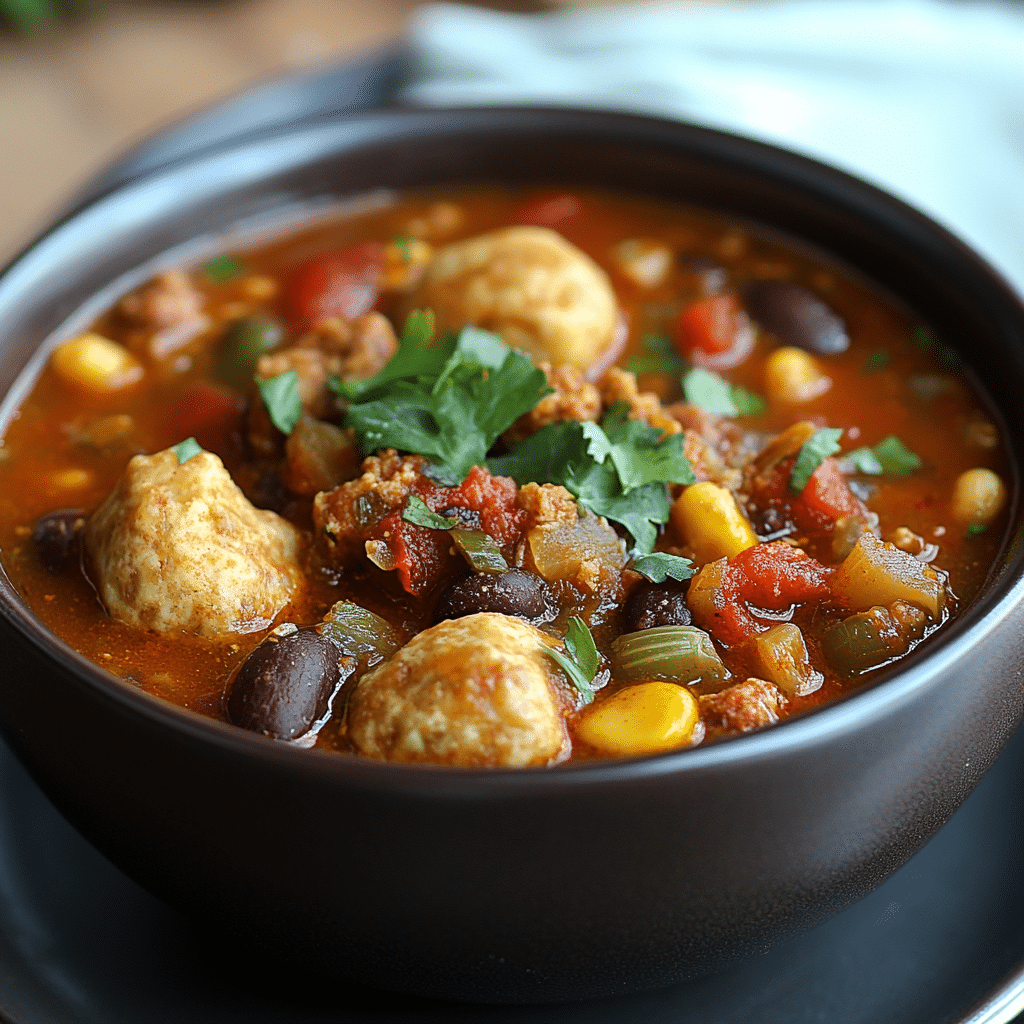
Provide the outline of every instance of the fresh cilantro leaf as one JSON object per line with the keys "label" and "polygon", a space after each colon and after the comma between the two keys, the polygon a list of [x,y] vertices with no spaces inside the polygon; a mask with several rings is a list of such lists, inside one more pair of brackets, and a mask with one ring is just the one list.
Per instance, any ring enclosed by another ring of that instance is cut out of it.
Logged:
{"label": "fresh cilantro leaf", "polygon": [[202,452],[203,450],[194,437],[190,437],[174,445],[179,461],[179,465],[184,463],[194,456]]}
{"label": "fresh cilantro leaf", "polygon": [[611,445],[610,456],[617,470],[624,494],[653,482],[691,484],[696,482],[692,467],[684,452],[686,438],[683,432],[666,437],[660,429],[648,426],[641,418],[630,419],[628,405],[622,401],[617,401],[606,414],[601,425]]}
{"label": "fresh cilantro leaf", "polygon": [[426,528],[438,530],[449,530],[458,525],[459,521],[456,517],[446,517],[432,511],[421,498],[415,495],[410,495],[403,513],[402,518],[406,521]]}
{"label": "fresh cilantro leaf", "polygon": [[898,437],[891,435],[874,447],[873,451],[884,472],[891,475],[906,475],[921,468],[923,463],[920,457],[906,446]]}
{"label": "fresh cilantro leaf", "polygon": [[789,490],[795,494],[800,494],[804,490],[813,474],[823,462],[825,458],[839,451],[838,441],[844,431],[840,428],[823,428],[815,432],[802,446],[793,465],[789,479]]}
{"label": "fresh cilantro leaf", "polygon": [[256,376],[254,378],[274,425],[285,435],[290,435],[302,414],[302,401],[298,385],[298,372],[293,370],[272,378],[266,379]]}
{"label": "fresh cilantro leaf", "polygon": [[848,472],[854,472],[869,475],[879,475],[883,473],[884,469],[871,447],[863,446],[846,453],[842,461],[849,466]]}
{"label": "fresh cilantro leaf", "polygon": [[717,374],[704,368],[694,367],[686,372],[682,380],[684,394],[686,401],[692,405],[698,405],[714,415],[731,417],[738,415],[738,409],[734,401],[730,384]]}
{"label": "fresh cilantro leaf", "polygon": [[438,376],[455,349],[455,338],[451,335],[444,336],[431,346],[434,335],[434,318],[431,310],[413,311],[407,319],[403,330],[399,348],[389,361],[377,374],[362,380],[346,380],[332,379],[329,383],[334,391],[348,401],[366,400],[370,397],[384,394],[392,382],[420,377]]}
{"label": "fresh cilantro leaf", "polygon": [[239,259],[230,255],[223,255],[203,265],[202,269],[207,276],[218,283],[225,283],[239,276],[244,272],[245,268]]}
{"label": "fresh cilantro leaf", "polygon": [[456,487],[463,481],[457,475],[447,468],[428,462],[422,467],[421,472],[436,484],[446,487]]}
{"label": "fresh cilantro leaf", "polygon": [[634,538],[637,550],[645,554],[651,552],[657,540],[659,526],[668,521],[671,503],[666,486],[662,483],[651,483],[633,490],[628,495],[600,496],[591,496],[585,493],[579,496],[580,502],[593,513],[603,516],[624,526]]}
{"label": "fresh cilantro leaf", "polygon": [[692,467],[683,453],[684,434],[664,438],[661,431],[649,427],[640,420],[627,420],[625,403],[615,403],[600,425],[566,420],[547,425],[505,455],[488,460],[491,473],[513,477],[521,485],[530,482],[562,484],[590,512],[616,522],[629,531],[642,554],[653,550],[659,526],[668,520],[671,503],[666,482],[693,483]]}
{"label": "fresh cilantro leaf", "polygon": [[768,403],[764,397],[748,390],[740,385],[732,388],[731,396],[737,410],[737,416],[757,416],[762,414],[768,409]]}
{"label": "fresh cilantro leaf", "polygon": [[411,261],[412,257],[412,250],[413,238],[408,234],[403,233],[395,236],[391,241],[398,246],[402,254],[402,258],[407,262]]}
{"label": "fresh cilantro leaf", "polygon": [[624,368],[638,377],[650,373],[676,374],[686,369],[686,364],[673,345],[671,339],[662,335],[648,335],[642,341],[647,354],[635,356],[626,363]]}
{"label": "fresh cilantro leaf", "polygon": [[546,646],[542,649],[556,660],[579,691],[585,703],[592,702],[595,695],[591,685],[597,671],[599,659],[593,637],[583,620],[577,616],[571,616],[565,639],[567,655]]}
{"label": "fresh cilantro leaf", "polygon": [[681,582],[690,578],[694,575],[693,563],[690,559],[661,552],[654,552],[637,559],[632,568],[637,572],[644,576],[649,580],[656,583],[664,583],[667,577]]}
{"label": "fresh cilantro leaf", "polygon": [[987,524],[979,523],[971,523],[966,530],[966,539],[971,540],[983,533],[987,530]]}
{"label": "fresh cilantro leaf", "polygon": [[468,327],[457,336],[445,335],[432,345],[433,318],[431,313],[416,313],[408,319],[398,351],[378,374],[362,382],[334,381],[331,386],[351,403],[344,423],[358,434],[363,455],[388,447],[427,456],[448,479],[459,483],[474,465],[483,464],[488,450],[508,426],[550,392],[545,374],[525,354],[508,348],[494,334]]}
{"label": "fresh cilantro leaf", "polygon": [[872,373],[877,372],[888,366],[891,360],[891,355],[888,349],[884,347],[879,347],[872,352],[865,363],[864,368],[865,372]]}

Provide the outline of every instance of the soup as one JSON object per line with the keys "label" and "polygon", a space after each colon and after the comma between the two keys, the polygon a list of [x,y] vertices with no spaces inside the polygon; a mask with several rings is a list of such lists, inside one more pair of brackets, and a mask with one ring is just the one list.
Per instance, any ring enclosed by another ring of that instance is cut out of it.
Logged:
{"label": "soup", "polygon": [[0,447],[0,548],[6,570],[36,614],[57,635],[107,670],[156,696],[282,741],[390,761],[469,766],[529,766],[680,750],[761,729],[851,692],[890,669],[949,623],[982,586],[1000,543],[1008,473],[998,428],[961,365],[953,339],[847,270],[755,229],[664,203],[607,194],[481,190],[407,196],[190,269],[169,269],[121,299],[84,334],[59,343]]}

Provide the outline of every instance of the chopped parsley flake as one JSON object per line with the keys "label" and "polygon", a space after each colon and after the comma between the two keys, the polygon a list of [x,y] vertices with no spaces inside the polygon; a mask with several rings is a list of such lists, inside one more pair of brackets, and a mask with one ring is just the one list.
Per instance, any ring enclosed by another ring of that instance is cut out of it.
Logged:
{"label": "chopped parsley flake", "polygon": [[189,437],[174,446],[180,465],[184,463],[194,456],[202,452],[203,450],[194,437]]}
{"label": "chopped parsley flake", "polygon": [[987,524],[979,523],[973,523],[968,526],[966,533],[966,539],[971,540],[983,533],[987,530]]}
{"label": "chopped parsley flake", "polygon": [[742,387],[732,386],[717,374],[704,368],[694,367],[686,372],[682,379],[684,395],[688,403],[702,407],[712,414],[722,416],[755,416],[764,413],[767,408],[767,402],[763,397]]}
{"label": "chopped parsley flake", "polygon": [[595,677],[599,663],[599,656],[592,635],[587,626],[580,617],[573,615],[570,620],[565,638],[566,655],[547,647],[542,648],[555,659],[580,693],[585,703],[593,701],[595,694],[590,684]]}
{"label": "chopped parsley flake", "polygon": [[920,457],[906,446],[898,437],[891,435],[872,448],[864,447],[855,449],[844,456],[844,463],[849,463],[854,472],[870,475],[878,475],[885,474],[895,476],[907,475],[921,468],[923,463]]}
{"label": "chopped parsley flake", "polygon": [[253,377],[275,427],[286,435],[290,435],[302,415],[302,401],[298,385],[298,372],[293,370],[275,377],[266,379],[257,376]]}
{"label": "chopped parsley flake", "polygon": [[230,255],[224,255],[204,264],[202,268],[205,274],[217,283],[226,283],[238,277],[244,272],[245,268],[239,259]]}
{"label": "chopped parsley flake", "polygon": [[827,457],[839,451],[838,441],[844,431],[840,428],[823,428],[815,432],[801,447],[791,471],[788,484],[790,491],[796,494],[802,493],[814,473],[821,465]]}
{"label": "chopped parsley flake", "polygon": [[891,355],[888,349],[883,346],[874,350],[870,355],[865,363],[864,368],[865,372],[872,373],[878,372],[888,366],[891,360]]}
{"label": "chopped parsley flake", "polygon": [[686,369],[686,363],[678,353],[670,339],[662,335],[649,335],[644,338],[643,343],[646,354],[635,356],[626,363],[624,368],[638,377],[653,373],[678,374]]}
{"label": "chopped parsley flake", "polygon": [[437,530],[448,530],[458,526],[459,520],[454,517],[446,517],[432,511],[421,498],[415,495],[410,495],[402,517],[406,521],[419,526]]}
{"label": "chopped parsley flake", "polygon": [[664,583],[667,577],[681,582],[688,579],[694,575],[693,563],[690,559],[661,552],[655,552],[637,559],[632,568],[652,582],[659,583]]}
{"label": "chopped parsley flake", "polygon": [[379,373],[363,381],[331,380],[331,388],[350,404],[345,423],[357,433],[364,456],[389,447],[430,457],[434,465],[431,478],[454,486],[463,480],[473,466],[485,463],[487,451],[503,431],[550,392],[544,372],[536,368],[527,355],[509,348],[495,335],[469,326],[456,335],[445,335],[434,341],[434,320],[430,312],[417,312],[408,317],[398,351]]}
{"label": "chopped parsley flake", "polygon": [[628,418],[628,406],[623,402],[616,402],[599,425],[571,420],[560,421],[547,425],[504,455],[487,461],[492,474],[512,476],[520,486],[529,482],[562,484],[590,512],[618,523],[631,533],[641,554],[652,552],[660,524],[667,522],[671,505],[667,483],[691,484],[695,479],[691,465],[684,453],[685,433],[665,437],[660,430],[648,426],[641,420]]}
{"label": "chopped parsley flake", "polygon": [[955,349],[936,338],[932,330],[924,326],[918,326],[912,332],[911,337],[914,344],[930,352],[937,362],[949,369],[954,370],[960,369],[962,365],[961,357]]}

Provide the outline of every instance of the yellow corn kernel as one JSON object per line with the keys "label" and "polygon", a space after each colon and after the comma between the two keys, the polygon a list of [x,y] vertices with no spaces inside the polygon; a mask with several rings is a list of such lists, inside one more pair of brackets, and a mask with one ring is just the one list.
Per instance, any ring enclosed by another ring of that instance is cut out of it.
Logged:
{"label": "yellow corn kernel", "polygon": [[242,279],[239,285],[241,291],[247,298],[257,301],[266,301],[274,298],[278,294],[279,288],[277,281],[270,277],[263,275],[252,275]]}
{"label": "yellow corn kernel", "polygon": [[671,522],[693,553],[696,562],[701,565],[726,557],[731,558],[757,543],[757,537],[730,491],[710,481],[703,481],[685,488],[673,504],[671,511]]}
{"label": "yellow corn kernel", "polygon": [[764,389],[770,400],[787,403],[802,403],[810,401],[829,391],[833,381],[824,372],[813,356],[799,348],[787,346],[774,350],[766,360],[764,370]]}
{"label": "yellow corn kernel", "polygon": [[385,262],[381,286],[384,290],[401,290],[414,286],[422,276],[433,257],[433,248],[426,242],[421,239],[409,236],[399,240],[393,240],[384,247]]}
{"label": "yellow corn kernel", "polygon": [[704,736],[697,700],[687,689],[665,681],[650,681],[629,686],[590,706],[584,711],[577,725],[576,734],[579,739],[607,755],[621,757],[638,756],[672,750],[696,744]]}
{"label": "yellow corn kernel", "polygon": [[959,521],[965,523],[987,524],[992,521],[1001,510],[1006,500],[1006,488],[999,476],[988,468],[973,468],[960,474],[955,483],[951,505],[952,514]]}
{"label": "yellow corn kernel", "polygon": [[87,333],[59,345],[51,355],[50,364],[59,377],[70,386],[96,393],[111,393],[135,383],[143,377],[143,367],[123,346],[98,334]]}
{"label": "yellow corn kernel", "polygon": [[92,473],[82,468],[74,467],[69,467],[53,472],[49,478],[50,486],[52,491],[64,491],[81,490],[91,485],[94,478]]}

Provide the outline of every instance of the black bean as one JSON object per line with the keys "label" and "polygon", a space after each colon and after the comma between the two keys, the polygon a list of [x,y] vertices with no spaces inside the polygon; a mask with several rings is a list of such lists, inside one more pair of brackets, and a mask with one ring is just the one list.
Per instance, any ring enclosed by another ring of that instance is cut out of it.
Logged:
{"label": "black bean", "polygon": [[276,630],[253,650],[234,678],[227,701],[228,718],[236,725],[277,739],[293,740],[304,736],[327,715],[330,704],[342,681],[341,652],[334,642],[310,626],[281,636]]}
{"label": "black bean", "polygon": [[631,591],[624,608],[627,632],[633,632],[665,625],[689,625],[692,619],[686,601],[686,591],[677,585],[665,584],[641,583]]}
{"label": "black bean", "polygon": [[548,611],[549,591],[543,579],[535,574],[515,568],[498,575],[480,573],[461,578],[449,586],[441,595],[435,610],[434,621],[439,622],[481,612],[494,612],[536,621]]}
{"label": "black bean", "polygon": [[846,350],[850,344],[844,321],[822,300],[806,288],[789,281],[766,279],[758,279],[748,283],[744,290],[744,300],[748,314],[764,329],[775,335],[783,343],[823,355],[837,354]]}
{"label": "black bean", "polygon": [[54,573],[64,573],[79,564],[79,553],[78,540],[86,520],[86,512],[76,509],[62,509],[48,514],[39,520],[33,530],[32,537],[38,558],[47,570]]}

